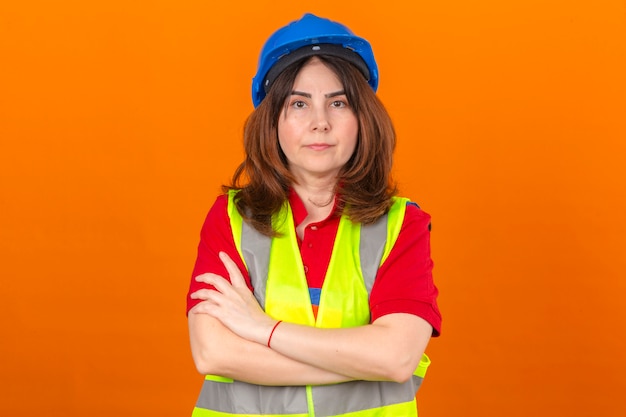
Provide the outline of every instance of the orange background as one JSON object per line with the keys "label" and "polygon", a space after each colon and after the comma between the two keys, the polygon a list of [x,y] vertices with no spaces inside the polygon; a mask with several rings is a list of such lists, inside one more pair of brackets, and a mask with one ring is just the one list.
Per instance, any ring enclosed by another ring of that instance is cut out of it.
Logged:
{"label": "orange background", "polygon": [[419,396],[421,416],[626,416],[626,134],[626,6],[624,1],[520,0],[411,2],[317,1],[307,10],[299,2],[119,1],[25,1],[1,2],[0,13],[0,416],[186,416],[191,410],[203,379],[196,373],[189,352],[185,314],[185,296],[201,223],[221,184],[227,181],[241,156],[242,123],[251,110],[250,83],[262,43],[273,30],[309,11],[341,21],[373,43],[381,72],[380,95],[393,116],[399,137],[395,173],[403,192],[433,215],[433,253],[444,321],[443,336],[431,342],[428,351],[434,362]]}

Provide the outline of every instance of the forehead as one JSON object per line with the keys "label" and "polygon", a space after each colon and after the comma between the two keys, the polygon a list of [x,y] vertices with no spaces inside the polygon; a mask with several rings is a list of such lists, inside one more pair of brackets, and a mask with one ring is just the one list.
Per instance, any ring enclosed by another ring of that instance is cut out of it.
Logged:
{"label": "forehead", "polygon": [[317,85],[322,86],[329,86],[341,87],[343,84],[333,69],[323,61],[317,57],[314,56],[306,61],[299,71],[294,81],[294,88],[298,85],[308,85],[313,86]]}

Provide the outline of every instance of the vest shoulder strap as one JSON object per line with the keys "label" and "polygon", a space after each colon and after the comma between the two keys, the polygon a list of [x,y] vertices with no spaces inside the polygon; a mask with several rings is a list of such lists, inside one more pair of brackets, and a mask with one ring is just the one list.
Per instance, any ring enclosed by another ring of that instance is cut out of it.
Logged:
{"label": "vest shoulder strap", "polygon": [[368,295],[370,294],[375,280],[378,269],[385,261],[394,245],[400,232],[408,199],[395,196],[393,204],[388,213],[382,216],[375,223],[361,226],[360,250],[360,260],[363,277],[367,290]]}
{"label": "vest shoulder strap", "polygon": [[248,271],[254,291],[253,294],[263,309],[265,305],[266,278],[268,275],[271,244],[271,238],[262,234],[245,222],[238,211],[234,200],[237,190],[230,190],[228,196],[228,202],[227,209],[236,248]]}

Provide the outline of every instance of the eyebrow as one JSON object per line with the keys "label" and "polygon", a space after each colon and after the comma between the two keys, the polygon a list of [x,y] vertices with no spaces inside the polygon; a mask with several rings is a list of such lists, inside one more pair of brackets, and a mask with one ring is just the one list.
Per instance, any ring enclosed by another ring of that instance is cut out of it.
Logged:
{"label": "eyebrow", "polygon": [[[345,95],[345,90],[338,90],[340,91],[333,92],[326,94],[325,93],[325,98],[330,98],[338,96]],[[308,98],[312,98],[312,96],[310,93],[300,92],[302,91],[293,90],[290,95],[297,95],[302,96]]]}

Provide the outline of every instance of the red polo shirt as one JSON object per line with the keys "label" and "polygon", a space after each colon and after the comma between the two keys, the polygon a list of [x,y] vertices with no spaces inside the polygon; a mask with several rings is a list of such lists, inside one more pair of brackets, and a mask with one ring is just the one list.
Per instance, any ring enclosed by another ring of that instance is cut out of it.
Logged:
{"label": "red polo shirt", "polygon": [[[441,327],[441,317],[436,301],[438,291],[433,282],[432,273],[433,264],[430,255],[430,216],[410,202],[407,207],[404,221],[398,238],[388,257],[379,269],[370,297],[371,320],[393,313],[407,313],[416,315],[428,321],[433,327],[433,335],[438,337]],[[189,298],[189,294],[207,285],[197,282],[192,278],[203,273],[211,272],[228,278],[227,272],[218,256],[219,251],[224,251],[236,262],[250,288],[250,280],[246,269],[236,249],[227,212],[228,199],[226,195],[220,195],[209,212],[202,228],[198,252],[187,299],[187,311],[200,301]],[[312,303],[316,312],[319,295],[330,259],[335,237],[339,226],[339,216],[332,214],[327,219],[307,226],[303,239],[299,241],[301,254],[310,291]],[[289,197],[296,227],[308,216],[305,207],[298,195],[292,191]]]}

